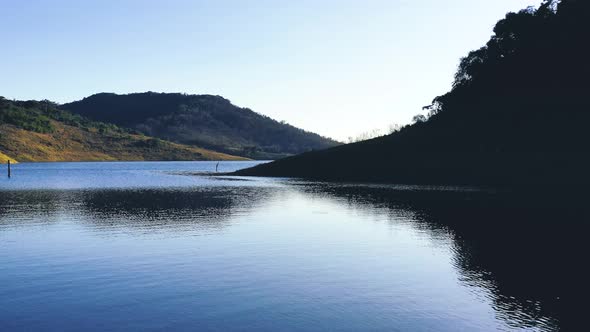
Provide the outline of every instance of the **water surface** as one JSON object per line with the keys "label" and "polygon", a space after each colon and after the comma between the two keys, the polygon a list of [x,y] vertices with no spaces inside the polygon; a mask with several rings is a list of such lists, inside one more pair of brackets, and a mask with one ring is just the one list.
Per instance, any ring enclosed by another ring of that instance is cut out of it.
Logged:
{"label": "water surface", "polygon": [[[16,164],[12,179],[0,179],[0,330],[88,331],[169,330],[320,331],[446,331],[555,330],[564,324],[560,297],[567,293],[556,270],[562,268],[561,252],[547,247],[546,239],[561,239],[553,218],[579,217],[576,211],[557,208],[548,210],[517,203],[490,189],[455,187],[426,187],[314,183],[295,180],[187,175],[215,170],[215,162],[135,162],[131,163],[58,163]],[[229,171],[253,165],[249,162],[221,162],[219,171]]]}

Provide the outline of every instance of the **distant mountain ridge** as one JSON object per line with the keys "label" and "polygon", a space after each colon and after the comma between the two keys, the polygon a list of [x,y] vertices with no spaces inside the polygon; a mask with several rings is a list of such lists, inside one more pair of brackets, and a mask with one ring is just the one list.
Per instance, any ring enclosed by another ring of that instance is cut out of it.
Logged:
{"label": "distant mountain ridge", "polygon": [[273,159],[314,150],[320,150],[340,144],[333,140],[272,119],[248,109],[236,106],[223,97],[210,95],[193,95],[177,93],[164,93],[146,92],[121,95],[110,93],[101,93],[90,96],[78,101],[61,105],[62,109],[99,121],[112,123],[139,131],[144,134],[184,144],[200,146],[222,152],[259,159]]}
{"label": "distant mountain ridge", "polygon": [[0,163],[5,163],[8,159],[22,161],[70,161],[159,160],[242,160],[246,158],[216,152],[194,146],[183,145],[136,133],[130,130],[106,123],[93,121],[81,116],[59,109],[57,104],[47,101],[9,101],[0,96]]}

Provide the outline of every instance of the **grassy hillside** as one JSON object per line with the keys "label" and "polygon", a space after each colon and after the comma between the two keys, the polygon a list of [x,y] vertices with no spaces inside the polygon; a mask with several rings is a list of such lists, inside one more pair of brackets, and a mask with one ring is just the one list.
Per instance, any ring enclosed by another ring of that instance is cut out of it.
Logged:
{"label": "grassy hillside", "polygon": [[18,101],[10,101],[0,98],[0,155],[0,160],[5,159],[4,154],[12,157],[20,161],[92,161],[125,160],[240,160],[244,158],[234,156],[192,146],[188,146],[170,142],[132,132],[110,124],[91,121],[83,117],[59,110],[55,104],[45,101],[41,102],[33,101],[22,102]]}
{"label": "grassy hillside", "polygon": [[577,0],[546,1],[537,9],[528,8],[517,13],[510,13],[495,26],[494,34],[485,46],[468,54],[460,63],[451,91],[434,99],[427,115],[416,116],[416,123],[388,136],[367,141],[304,154],[239,172],[243,175],[287,176],[332,180],[383,181],[405,183],[493,184],[590,183],[590,132],[587,127],[590,122],[588,95],[590,91],[590,49],[583,44],[590,32],[590,2]]}
{"label": "grassy hillside", "polygon": [[6,163],[9,159],[11,163],[16,163],[18,162],[14,159],[6,155],[1,152],[0,153],[0,163]]}
{"label": "grassy hillside", "polygon": [[76,102],[62,105],[64,109],[99,121],[103,121],[134,129],[148,135],[184,144],[195,145],[229,153],[260,159],[273,159],[303,152],[331,147],[340,144],[332,140],[297,128],[283,122],[279,122],[248,109],[235,106],[228,100],[218,96],[206,95],[190,95],[175,93],[157,93],[150,92],[124,95],[108,93],[97,94]]}

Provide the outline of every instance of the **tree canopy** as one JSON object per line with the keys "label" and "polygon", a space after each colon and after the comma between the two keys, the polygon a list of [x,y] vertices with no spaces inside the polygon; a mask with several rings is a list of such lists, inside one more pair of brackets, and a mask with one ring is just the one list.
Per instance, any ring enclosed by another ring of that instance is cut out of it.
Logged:
{"label": "tree canopy", "polygon": [[309,177],[323,179],[370,180],[415,183],[539,183],[544,180],[565,183],[590,182],[590,174],[586,171],[590,165],[590,132],[587,127],[590,122],[590,108],[587,101],[590,94],[590,48],[587,44],[590,33],[590,0],[546,0],[537,8],[527,8],[515,13],[509,13],[496,24],[492,35],[485,45],[461,59],[450,91],[433,99],[431,105],[424,107],[429,111],[428,118],[416,117],[414,123],[388,136],[299,156],[260,166],[251,170],[245,170],[241,174]]}

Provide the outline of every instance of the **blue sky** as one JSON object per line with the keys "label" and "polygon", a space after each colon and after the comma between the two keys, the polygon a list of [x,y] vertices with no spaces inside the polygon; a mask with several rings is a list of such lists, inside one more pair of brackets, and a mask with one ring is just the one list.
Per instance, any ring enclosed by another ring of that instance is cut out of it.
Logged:
{"label": "blue sky", "polygon": [[236,104],[311,131],[342,140],[368,130],[385,128],[394,123],[405,124],[436,96],[448,91],[460,57],[484,44],[492,33],[493,24],[508,12],[539,4],[540,0],[356,0],[274,0],[228,1],[169,0],[163,1],[139,0],[0,0],[0,95],[13,99],[48,99],[60,102],[73,101],[98,92],[128,93],[146,91],[220,94]]}

